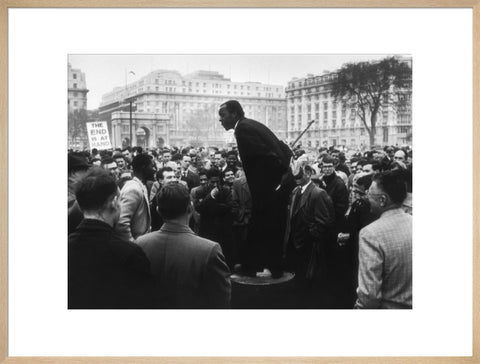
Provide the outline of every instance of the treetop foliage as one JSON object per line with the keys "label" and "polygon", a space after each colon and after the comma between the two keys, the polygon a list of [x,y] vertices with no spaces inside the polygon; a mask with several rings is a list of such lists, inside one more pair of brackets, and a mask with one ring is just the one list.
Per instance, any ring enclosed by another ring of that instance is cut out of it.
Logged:
{"label": "treetop foliage", "polygon": [[372,61],[344,64],[336,74],[336,78],[332,85],[332,93],[334,97],[342,99],[357,98],[375,102],[380,97],[387,92],[391,90],[392,86],[396,89],[411,89],[412,81],[412,70],[409,64],[394,57],[390,57],[379,61]]}

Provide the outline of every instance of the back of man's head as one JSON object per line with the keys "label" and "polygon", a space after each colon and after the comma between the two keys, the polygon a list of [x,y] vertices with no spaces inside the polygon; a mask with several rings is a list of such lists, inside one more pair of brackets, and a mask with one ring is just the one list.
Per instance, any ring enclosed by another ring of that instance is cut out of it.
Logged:
{"label": "back of man's head", "polygon": [[394,170],[390,171],[381,172],[373,176],[373,181],[377,182],[377,186],[389,196],[393,203],[398,205],[402,204],[406,197],[407,193],[407,174],[402,170]]}
{"label": "back of man's head", "polygon": [[76,196],[78,204],[83,211],[100,211],[104,209],[105,205],[111,198],[117,194],[118,188],[114,179],[104,168],[95,167],[90,170],[87,173],[84,177],[78,184],[76,190]]}
{"label": "back of man's head", "polygon": [[147,154],[138,154],[133,158],[132,162],[132,166],[133,172],[140,173],[147,168],[150,164],[152,159],[150,158],[152,157]]}
{"label": "back of man's head", "polygon": [[87,170],[90,166],[87,162],[87,160],[83,154],[81,153],[77,153],[73,152],[68,154],[68,174],[78,171]]}
{"label": "back of man's head", "polygon": [[178,218],[187,213],[191,202],[190,198],[190,194],[188,190],[183,184],[168,184],[162,187],[157,195],[158,212],[164,220],[170,220]]}

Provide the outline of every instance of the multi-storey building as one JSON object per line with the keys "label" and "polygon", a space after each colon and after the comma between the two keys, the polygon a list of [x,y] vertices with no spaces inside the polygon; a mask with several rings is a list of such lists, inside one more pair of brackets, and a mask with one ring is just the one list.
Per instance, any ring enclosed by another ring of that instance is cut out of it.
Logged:
{"label": "multi-storey building", "polygon": [[[222,146],[234,140],[232,133],[226,133],[218,120],[218,108],[224,102],[230,99],[237,99],[243,106],[246,116],[264,123],[281,138],[286,137],[286,100],[283,86],[253,82],[234,82],[215,71],[199,71],[182,76],[178,71],[156,70],[134,82],[122,87],[118,87],[103,96],[99,110],[101,119],[112,122],[112,113],[116,111],[129,111],[125,101],[134,100],[137,109],[132,114],[133,131],[143,130],[148,136],[143,144],[148,147],[154,147],[167,140],[170,145],[184,145],[193,144]],[[122,125],[113,129],[113,133],[121,131],[121,136],[113,135],[113,140],[129,141],[129,118],[117,118]],[[165,132],[154,132],[155,122],[150,123],[150,126],[142,124],[136,114],[149,114],[148,120],[159,120],[160,124],[158,129]],[[133,136],[135,146],[139,137]],[[165,120],[169,120],[167,126],[162,126]]]}
{"label": "multi-storey building", "polygon": [[78,69],[72,69],[70,62],[68,65],[68,108],[69,112],[80,109],[87,110],[87,94],[89,91],[86,85],[86,79],[85,74]]}
{"label": "multi-storey building", "polygon": [[89,91],[86,85],[86,78],[84,73],[79,69],[73,69],[70,63],[68,63],[68,121],[69,127],[68,148],[75,149],[84,149],[88,148],[88,140],[86,132],[86,127],[85,123],[89,114],[87,110],[87,94]]}
{"label": "multi-storey building", "polygon": [[[335,72],[325,72],[321,75],[308,74],[305,78],[295,78],[290,81],[286,89],[287,107],[287,139],[291,141],[295,140],[307,126],[310,121],[315,120],[313,124],[301,139],[302,147],[313,148],[335,146],[339,145],[354,149],[368,147],[370,143],[368,133],[362,121],[358,115],[356,107],[349,107],[345,104],[336,101],[331,92],[331,84],[335,76]],[[396,96],[406,100],[400,107],[391,94],[385,96],[377,118],[375,140],[377,145],[399,145],[411,144],[412,128],[411,105],[411,91]]]}

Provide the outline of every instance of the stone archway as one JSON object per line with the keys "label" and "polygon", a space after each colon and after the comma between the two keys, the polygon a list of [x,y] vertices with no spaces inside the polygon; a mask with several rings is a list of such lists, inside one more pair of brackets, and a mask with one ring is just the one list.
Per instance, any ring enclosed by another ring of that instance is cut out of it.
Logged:
{"label": "stone archway", "polygon": [[137,129],[135,134],[136,138],[136,146],[139,146],[145,149],[146,148],[150,146],[149,142],[151,133],[149,129],[147,127],[143,126]]}

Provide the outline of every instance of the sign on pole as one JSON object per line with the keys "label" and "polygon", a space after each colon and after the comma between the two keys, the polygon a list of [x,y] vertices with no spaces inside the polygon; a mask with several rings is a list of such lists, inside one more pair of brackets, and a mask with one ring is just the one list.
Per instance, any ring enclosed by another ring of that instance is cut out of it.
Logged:
{"label": "sign on pole", "polygon": [[99,121],[95,122],[86,122],[87,127],[88,139],[89,139],[90,149],[96,148],[100,150],[103,149],[110,149],[112,148],[110,140],[107,126],[107,122],[103,121]]}

